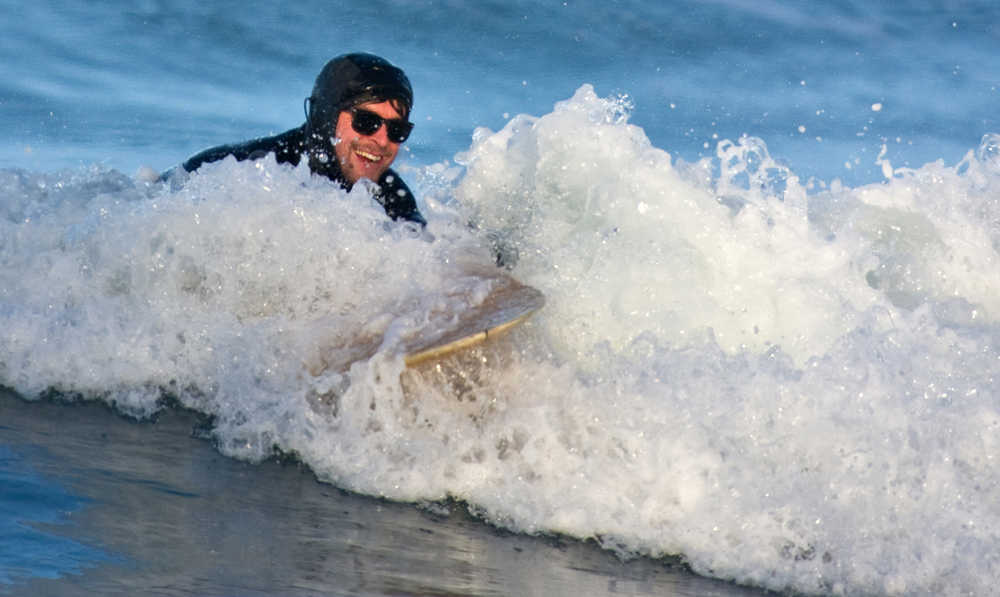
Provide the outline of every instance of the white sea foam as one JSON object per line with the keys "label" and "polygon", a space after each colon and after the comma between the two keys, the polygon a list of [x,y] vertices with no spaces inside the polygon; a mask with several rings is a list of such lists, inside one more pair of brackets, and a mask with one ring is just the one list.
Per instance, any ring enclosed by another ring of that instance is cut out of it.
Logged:
{"label": "white sea foam", "polygon": [[[33,397],[50,388],[100,398],[141,417],[155,411],[164,392],[216,417],[216,436],[223,451],[249,460],[267,457],[275,447],[299,454],[325,481],[370,494],[415,501],[459,498],[489,521],[520,531],[569,533],[625,554],[681,554],[699,572],[768,587],[831,593],[989,594],[999,578],[996,529],[1000,526],[998,442],[1000,174],[992,135],[955,167],[933,162],[915,170],[894,169],[885,184],[813,190],[770,157],[762,139],[721,141],[715,158],[687,164],[650,144],[643,130],[629,124],[627,101],[597,97],[586,85],[544,117],[516,116],[500,131],[478,130],[472,146],[458,158],[463,170],[440,164],[416,173],[429,223],[427,234],[389,221],[362,188],[350,193],[271,160],[211,164],[178,188],[136,181],[107,170],[48,173],[0,171],[0,382]],[[421,371],[406,371],[393,343],[436,310],[458,309],[478,295],[477,273],[492,270],[491,242],[519,257],[511,273],[547,293],[548,306],[504,344]],[[357,338],[385,333],[371,355],[354,352]]]}

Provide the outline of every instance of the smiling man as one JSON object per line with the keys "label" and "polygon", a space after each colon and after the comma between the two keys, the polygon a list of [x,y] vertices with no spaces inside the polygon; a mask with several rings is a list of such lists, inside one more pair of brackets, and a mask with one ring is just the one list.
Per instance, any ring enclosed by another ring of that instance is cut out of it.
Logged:
{"label": "smiling man", "polygon": [[340,56],[329,61],[317,77],[312,95],[305,100],[306,121],[302,126],[272,137],[260,138],[239,144],[216,147],[200,152],[182,164],[184,171],[193,172],[202,165],[232,155],[238,160],[257,159],[274,152],[278,162],[297,165],[305,154],[312,172],[330,178],[349,191],[362,178],[377,183],[375,195],[389,217],[425,224],[410,190],[391,166],[413,126],[408,120],[413,101],[412,86],[403,71],[380,57],[371,54],[355,53]]}

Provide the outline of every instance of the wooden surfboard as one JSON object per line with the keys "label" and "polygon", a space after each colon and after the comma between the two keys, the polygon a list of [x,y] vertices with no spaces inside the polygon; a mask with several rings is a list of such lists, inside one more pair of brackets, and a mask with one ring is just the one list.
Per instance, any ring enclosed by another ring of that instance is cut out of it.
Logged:
{"label": "wooden surfboard", "polygon": [[429,360],[440,358],[486,341],[501,334],[522,323],[543,306],[545,302],[544,296],[539,290],[523,284],[508,276],[497,278],[497,284],[482,302],[461,314],[447,326],[437,330],[428,330],[404,344],[405,364],[411,367]]}
{"label": "wooden surfboard", "polygon": [[[521,283],[508,275],[491,272],[479,280],[490,285],[485,297],[457,312],[437,311],[428,314],[425,327],[408,333],[396,343],[392,350],[397,354],[402,354],[407,367],[413,367],[425,362],[444,357],[488,341],[521,324],[544,305],[545,297],[539,290]],[[384,344],[384,330],[363,332],[350,340],[323,339],[324,326],[316,325],[316,335],[309,341],[316,346],[315,358],[306,363],[308,371],[315,376],[329,370],[345,372],[354,363],[372,357]]]}

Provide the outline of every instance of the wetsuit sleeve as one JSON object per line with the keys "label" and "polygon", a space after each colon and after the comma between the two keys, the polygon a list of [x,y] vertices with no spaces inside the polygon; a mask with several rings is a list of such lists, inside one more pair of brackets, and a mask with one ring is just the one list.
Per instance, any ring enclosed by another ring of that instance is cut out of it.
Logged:
{"label": "wetsuit sleeve", "polygon": [[299,129],[294,129],[280,135],[261,138],[237,144],[219,146],[207,149],[193,156],[182,164],[185,171],[193,172],[205,164],[221,160],[231,155],[238,161],[260,159],[271,153],[275,153],[278,162],[297,165],[304,149],[303,132]]}
{"label": "wetsuit sleeve", "polygon": [[200,152],[183,162],[182,166],[186,172],[193,172],[205,164],[215,162],[221,160],[232,154],[239,162],[249,158],[252,153],[245,151],[244,145],[225,145],[207,149]]}
{"label": "wetsuit sleeve", "polygon": [[414,222],[426,227],[426,221],[418,209],[413,193],[397,173],[393,169],[388,169],[379,181],[379,188],[378,199],[388,216],[395,220],[404,220]]}

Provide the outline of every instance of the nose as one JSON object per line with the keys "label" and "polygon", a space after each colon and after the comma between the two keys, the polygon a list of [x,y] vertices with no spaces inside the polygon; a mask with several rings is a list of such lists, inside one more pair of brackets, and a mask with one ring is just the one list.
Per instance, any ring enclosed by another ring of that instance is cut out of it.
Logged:
{"label": "nose", "polygon": [[381,123],[383,124],[373,133],[368,137],[373,140],[379,145],[383,147],[387,146],[390,142],[388,138],[388,134],[387,130],[388,128],[385,123]]}

